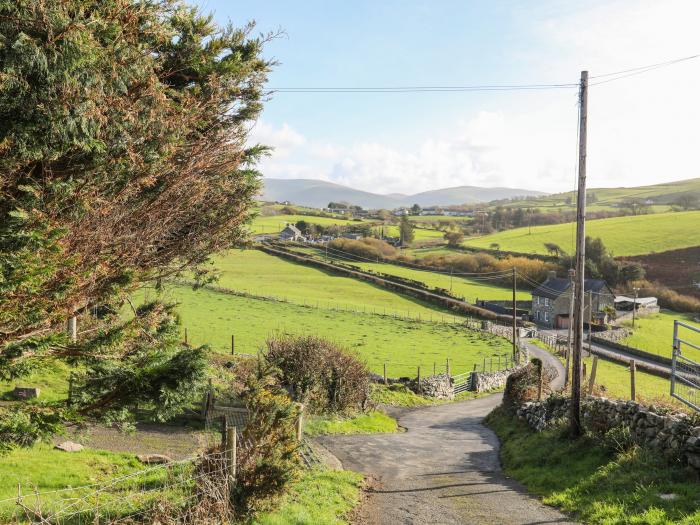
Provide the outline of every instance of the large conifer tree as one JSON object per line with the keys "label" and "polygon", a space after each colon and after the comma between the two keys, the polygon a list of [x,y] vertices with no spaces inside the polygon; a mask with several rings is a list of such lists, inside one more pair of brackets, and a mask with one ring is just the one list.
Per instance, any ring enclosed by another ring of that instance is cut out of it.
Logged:
{"label": "large conifer tree", "polygon": [[[120,359],[129,347],[130,329],[117,338],[114,331],[122,321],[115,316],[89,317],[96,330],[72,344],[62,332],[69,316],[117,310],[123,295],[146,280],[156,281],[181,270],[197,268],[212,252],[241,241],[260,180],[253,163],[265,151],[263,147],[246,148],[247,132],[261,110],[264,83],[271,64],[260,56],[264,38],[250,38],[251,26],[221,28],[195,10],[172,0],[0,0],[0,378],[16,377],[47,356],[75,359]],[[147,325],[157,337],[159,322],[169,325],[173,318],[169,308],[149,308]]]}

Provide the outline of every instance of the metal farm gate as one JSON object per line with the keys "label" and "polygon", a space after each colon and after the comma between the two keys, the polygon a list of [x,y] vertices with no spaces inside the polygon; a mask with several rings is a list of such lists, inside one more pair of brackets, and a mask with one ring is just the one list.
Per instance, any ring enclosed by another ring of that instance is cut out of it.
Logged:
{"label": "metal farm gate", "polygon": [[674,325],[672,370],[671,379],[671,396],[678,399],[700,413],[700,346],[687,340],[691,335],[697,337],[700,333],[700,328],[675,320]]}

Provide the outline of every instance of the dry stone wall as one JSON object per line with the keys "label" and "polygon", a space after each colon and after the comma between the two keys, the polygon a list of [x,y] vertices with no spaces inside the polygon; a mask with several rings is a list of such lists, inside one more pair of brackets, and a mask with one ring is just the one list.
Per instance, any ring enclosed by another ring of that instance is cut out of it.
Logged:
{"label": "dry stone wall", "polygon": [[[636,444],[655,450],[669,460],[682,462],[690,466],[700,474],[700,416],[681,413],[666,413],[653,407],[646,407],[632,401],[619,401],[596,397],[589,397],[582,401],[583,423],[586,429],[591,431],[596,435],[601,435],[614,428],[621,427],[629,428],[631,436]],[[569,398],[555,395],[542,402],[529,402],[522,405],[517,411],[518,418],[524,421],[534,430],[541,431],[555,421],[568,416],[570,404]]]}

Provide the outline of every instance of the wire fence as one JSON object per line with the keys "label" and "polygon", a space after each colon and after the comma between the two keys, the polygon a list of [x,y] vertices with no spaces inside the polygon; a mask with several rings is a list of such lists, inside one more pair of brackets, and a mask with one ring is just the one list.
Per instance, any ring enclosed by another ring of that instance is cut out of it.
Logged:
{"label": "wire fence", "polygon": [[[0,521],[7,523],[36,523],[56,525],[66,525],[108,523],[112,524],[129,522],[148,513],[156,513],[165,506],[178,510],[185,510],[194,499],[211,492],[211,488],[225,481],[227,468],[224,461],[224,452],[219,451],[178,461],[170,461],[113,477],[102,482],[54,490],[40,491],[30,484],[18,484],[16,497],[0,499]],[[205,461],[211,466],[205,470],[199,467]]]}

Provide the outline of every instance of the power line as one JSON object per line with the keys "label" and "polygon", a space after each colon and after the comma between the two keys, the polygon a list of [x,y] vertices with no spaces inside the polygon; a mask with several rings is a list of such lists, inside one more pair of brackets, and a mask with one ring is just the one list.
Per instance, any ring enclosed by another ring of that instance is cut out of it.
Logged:
{"label": "power line", "polygon": [[510,85],[477,85],[455,86],[392,86],[382,87],[378,86],[362,87],[292,87],[270,88],[270,92],[303,93],[400,93],[423,92],[458,92],[503,91],[541,90],[560,89],[571,89],[577,87],[577,83],[563,83],[559,84],[532,84]]}
{"label": "power line", "polygon": [[[403,86],[341,86],[337,87],[327,86],[273,87],[268,90],[272,93],[420,93],[430,92],[443,93],[457,92],[522,91],[557,90],[579,88],[579,82],[496,84],[480,84],[451,86],[445,85]],[[606,79],[588,84],[589,87],[615,81],[698,58],[700,54],[696,54],[680,58],[633,68],[592,76],[591,79]]]}

